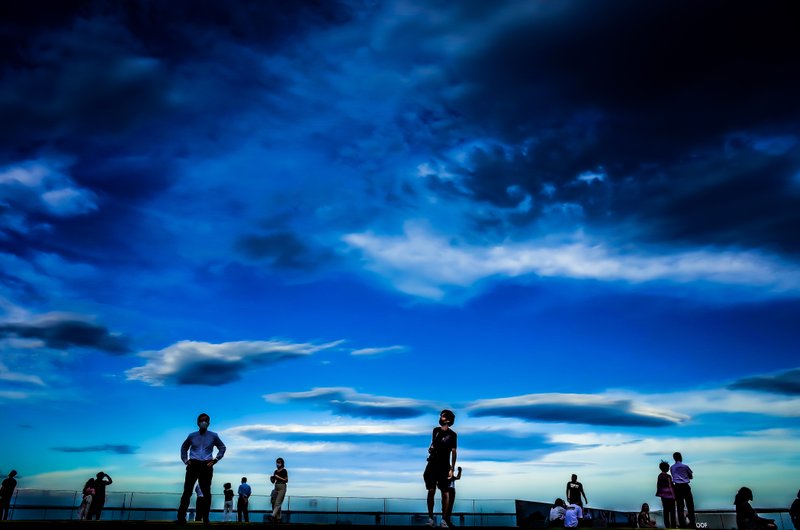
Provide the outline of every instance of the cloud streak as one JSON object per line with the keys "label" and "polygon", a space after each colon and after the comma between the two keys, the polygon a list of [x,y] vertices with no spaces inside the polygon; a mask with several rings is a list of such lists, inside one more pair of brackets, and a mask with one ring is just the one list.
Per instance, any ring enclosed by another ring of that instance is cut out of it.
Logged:
{"label": "cloud streak", "polygon": [[319,351],[332,348],[342,343],[342,340],[323,344],[295,343],[277,340],[268,341],[240,341],[215,344],[196,341],[181,341],[161,350],[143,352],[138,355],[148,360],[146,364],[126,371],[127,380],[140,381],[152,386],[177,385],[192,385],[219,386],[239,380],[244,372],[254,368],[273,364],[286,360],[307,357]]}
{"label": "cloud streak", "polygon": [[756,252],[699,250],[661,254],[633,253],[627,254],[584,241],[562,244],[553,244],[547,241],[534,241],[487,246],[461,245],[412,225],[407,225],[403,236],[391,237],[368,233],[350,234],[344,237],[345,242],[362,253],[367,267],[382,276],[398,289],[409,294],[432,299],[442,299],[449,289],[471,287],[480,282],[495,277],[513,278],[531,276],[639,283],[661,281],[680,283],[707,282],[723,285],[749,287],[777,294],[797,294],[800,290],[800,271],[778,259]]}
{"label": "cloud streak", "polygon": [[22,321],[12,321],[0,322],[0,338],[13,338],[41,340],[44,346],[54,349],[84,348],[96,350],[111,354],[127,354],[130,350],[127,338],[119,334],[113,333],[106,327],[96,324],[81,316],[69,314],[53,313]]}
{"label": "cloud streak", "polygon": [[735,390],[748,390],[758,392],[791,396],[800,396],[800,368],[796,368],[791,370],[769,375],[762,375],[744,378],[732,383],[728,388]]}
{"label": "cloud streak", "polygon": [[638,427],[664,427],[678,425],[688,420],[687,416],[672,411],[644,406],[629,399],[615,399],[603,396],[583,394],[554,394],[533,394],[504,398],[480,400],[473,403],[468,408],[471,415],[479,417],[492,416],[507,417],[532,421],[584,424],[591,425]]}
{"label": "cloud streak", "polygon": [[266,401],[276,403],[299,402],[312,403],[345,416],[390,419],[401,419],[417,417],[438,409],[431,403],[409,398],[398,398],[359,393],[351,388],[331,387],[329,388],[316,388],[303,392],[288,392],[268,394],[263,396]]}
{"label": "cloud streak", "polygon": [[106,452],[121,455],[126,455],[138,453],[138,446],[127,445],[123,444],[103,444],[101,445],[69,447],[53,447],[52,450],[67,453],[87,453]]}
{"label": "cloud streak", "polygon": [[357,356],[372,356],[387,353],[396,353],[405,352],[409,350],[408,346],[396,345],[385,347],[378,347],[358,349],[352,351],[350,355]]}
{"label": "cloud streak", "polygon": [[41,378],[37,375],[23,373],[11,371],[4,363],[0,362],[0,381],[3,381],[11,383],[19,383],[40,386],[45,386],[45,384]]}
{"label": "cloud streak", "polygon": [[352,435],[365,436],[399,436],[418,435],[428,432],[411,426],[404,426],[393,423],[377,424],[373,423],[361,424],[340,424],[323,424],[315,425],[293,424],[280,425],[272,424],[260,424],[244,425],[228,429],[224,432],[256,440],[285,434],[297,435],[324,436],[348,436]]}

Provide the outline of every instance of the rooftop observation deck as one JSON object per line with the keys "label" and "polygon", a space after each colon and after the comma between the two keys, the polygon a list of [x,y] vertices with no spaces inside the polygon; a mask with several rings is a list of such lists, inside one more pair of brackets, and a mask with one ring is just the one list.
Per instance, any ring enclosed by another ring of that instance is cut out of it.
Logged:
{"label": "rooftop observation deck", "polygon": [[[11,504],[10,520],[0,522],[0,528],[49,528],[65,530],[88,527],[137,529],[180,528],[174,523],[180,494],[174,493],[108,491],[101,521],[82,521],[77,519],[81,497],[79,491],[17,489]],[[404,529],[410,526],[425,527],[428,518],[425,499],[287,496],[283,504],[283,522],[272,526],[294,530],[318,529],[324,526],[393,529]],[[513,527],[530,528],[546,528],[551,503],[504,499],[457,499],[451,517],[456,527],[478,527],[496,529]],[[251,496],[250,523],[236,523],[235,501],[232,522],[223,522],[223,495],[213,495],[210,515],[211,525],[263,525],[269,512],[269,496],[255,495]],[[608,510],[589,507],[587,511],[589,516],[581,522],[580,528],[636,528],[636,512]],[[732,510],[697,510],[697,530],[732,530],[736,528],[735,515]],[[794,530],[786,508],[756,509],[764,517],[774,519],[779,530]],[[195,504],[193,498],[188,514],[190,521],[185,527],[202,528],[202,523],[193,521]],[[651,517],[661,529],[664,523],[659,510],[652,510]],[[437,495],[436,510],[440,507]]]}

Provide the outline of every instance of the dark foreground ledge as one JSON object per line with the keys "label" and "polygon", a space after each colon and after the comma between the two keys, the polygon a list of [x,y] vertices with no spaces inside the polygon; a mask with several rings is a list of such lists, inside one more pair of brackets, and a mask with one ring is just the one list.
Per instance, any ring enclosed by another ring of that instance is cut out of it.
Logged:
{"label": "dark foreground ledge", "polygon": [[[226,528],[261,528],[265,530],[321,530],[327,528],[331,530],[407,530],[415,528],[422,529],[440,530],[438,526],[433,528],[426,526],[361,525],[338,524],[281,524],[217,522],[206,525],[198,522],[191,522],[181,525],[169,521],[31,521],[0,521],[0,530],[31,530],[41,528],[50,528],[57,530],[173,530],[181,529],[200,530],[207,528],[221,529]],[[516,527],[500,526],[461,526],[453,528],[479,528],[483,530],[506,530]]]}

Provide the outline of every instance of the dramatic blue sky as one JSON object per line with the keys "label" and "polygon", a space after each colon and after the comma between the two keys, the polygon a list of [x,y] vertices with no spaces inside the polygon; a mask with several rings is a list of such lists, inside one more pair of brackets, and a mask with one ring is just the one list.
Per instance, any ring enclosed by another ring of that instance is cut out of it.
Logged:
{"label": "dramatic blue sky", "polygon": [[177,491],[182,477],[178,448],[203,410],[230,448],[214,482],[249,476],[257,493],[265,493],[275,456],[286,458],[292,494],[421,497],[427,443],[441,407],[456,411],[465,497],[550,500],[562,493],[571,473],[579,474],[592,505],[632,509],[653,498],[658,461],[679,449],[695,471],[695,496],[701,508],[729,507],[738,486],[752,487],[756,505],[785,506],[796,494],[800,469],[800,104],[800,41],[790,3],[457,1],[229,2],[189,1],[6,3],[0,15],[0,410],[4,440],[0,470],[19,469],[21,487],[75,488],[100,468],[113,475],[118,491]]}

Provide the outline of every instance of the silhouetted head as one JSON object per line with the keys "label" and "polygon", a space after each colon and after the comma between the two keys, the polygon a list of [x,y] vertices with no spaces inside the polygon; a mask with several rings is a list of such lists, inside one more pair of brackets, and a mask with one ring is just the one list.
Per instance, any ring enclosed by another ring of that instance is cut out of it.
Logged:
{"label": "silhouetted head", "polygon": [[669,469],[669,465],[667,461],[662,460],[659,465],[659,469],[663,472],[667,472]]}
{"label": "silhouetted head", "polygon": [[95,479],[93,478],[89,478],[85,484],[84,489],[89,488],[93,488],[95,483]]}
{"label": "silhouetted head", "polygon": [[226,483],[223,485],[224,489],[231,489],[232,487],[231,483]]}
{"label": "silhouetted head", "polygon": [[649,504],[647,503],[643,503],[641,509],[642,512],[649,512]]}
{"label": "silhouetted head", "polygon": [[564,500],[560,498],[557,498],[554,503],[554,506],[558,507],[559,506],[563,507],[564,505]]}
{"label": "silhouetted head", "polygon": [[571,479],[574,483],[577,479],[577,475],[576,474],[572,474],[571,477]]}
{"label": "silhouetted head", "polygon": [[14,477],[18,474],[16,470],[11,470],[8,476],[9,478],[13,478]]}
{"label": "silhouetted head", "polygon": [[106,474],[102,471],[101,471],[96,474],[96,475],[97,480],[102,480],[102,479],[105,475]]}
{"label": "silhouetted head", "polygon": [[241,483],[245,483],[247,482],[247,478],[246,477],[242,477],[241,479]]}
{"label": "silhouetted head", "polygon": [[284,467],[285,463],[283,458],[280,457],[276,459],[276,466],[280,469]]}
{"label": "silhouetted head", "polygon": [[753,500],[753,494],[751,489],[747,487],[742,487],[737,493],[734,502],[735,505],[745,503]]}
{"label": "silhouetted head", "polygon": [[682,456],[680,452],[674,452],[673,455],[673,459],[677,462],[682,462]]}
{"label": "silhouetted head", "polygon": [[205,413],[201,413],[197,418],[197,424],[201,432],[205,432],[210,424],[210,416]]}
{"label": "silhouetted head", "polygon": [[448,409],[443,409],[440,413],[439,425],[443,426],[447,425],[448,427],[453,425],[455,420],[455,415],[452,411]]}

